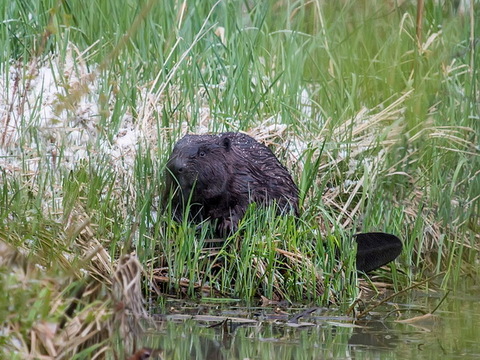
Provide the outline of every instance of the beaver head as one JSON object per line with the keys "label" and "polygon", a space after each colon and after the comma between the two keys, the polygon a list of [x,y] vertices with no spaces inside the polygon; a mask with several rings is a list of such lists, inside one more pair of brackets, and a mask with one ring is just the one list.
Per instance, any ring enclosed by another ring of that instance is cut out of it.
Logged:
{"label": "beaver head", "polygon": [[228,138],[220,139],[215,136],[205,135],[187,135],[177,142],[167,163],[167,182],[172,185],[176,183],[184,199],[191,198],[191,202],[197,202],[204,203],[224,194],[226,190],[230,173],[230,164],[228,163],[226,154],[230,149],[231,144]]}

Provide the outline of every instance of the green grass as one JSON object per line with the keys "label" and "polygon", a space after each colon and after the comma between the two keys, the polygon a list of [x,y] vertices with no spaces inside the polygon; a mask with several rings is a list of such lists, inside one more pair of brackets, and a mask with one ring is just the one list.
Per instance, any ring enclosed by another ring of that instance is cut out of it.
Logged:
{"label": "green grass", "polygon": [[[398,289],[442,272],[442,287],[456,286],[462,276],[478,274],[480,194],[478,46],[471,48],[470,32],[479,33],[478,22],[470,23],[468,15],[458,16],[450,5],[426,4],[423,27],[423,48],[419,50],[415,36],[416,7],[407,2],[398,8],[383,1],[292,2],[273,0],[260,2],[191,0],[186,2],[128,1],[0,1],[0,89],[0,240],[18,250],[28,263],[40,265],[49,276],[36,271],[24,296],[37,292],[36,280],[52,279],[54,299],[40,290],[38,300],[46,304],[62,299],[69,304],[73,293],[62,290],[67,282],[83,284],[86,271],[99,283],[88,284],[109,304],[110,277],[120,256],[135,251],[145,271],[144,294],[162,305],[165,295],[190,298],[219,297],[256,301],[260,296],[319,304],[338,303],[345,310],[359,295],[351,234],[362,231],[384,231],[398,235],[404,241],[404,251],[390,271],[378,271]],[[162,197],[165,163],[175,141],[185,132],[247,131],[266,142],[292,172],[301,192],[302,217],[277,217],[271,209],[250,209],[237,232],[215,250],[205,250],[211,234],[207,225],[197,232],[194,225],[174,222]],[[23,292],[11,284],[6,252],[0,255],[4,288],[21,298]],[[62,318],[66,305],[45,314],[38,310],[38,318],[51,321]],[[25,337],[32,324],[29,317],[10,319]],[[83,296],[77,311],[98,310],[91,297]],[[18,312],[33,304],[23,301],[14,306]],[[153,295],[150,280],[157,283],[161,296]]]}

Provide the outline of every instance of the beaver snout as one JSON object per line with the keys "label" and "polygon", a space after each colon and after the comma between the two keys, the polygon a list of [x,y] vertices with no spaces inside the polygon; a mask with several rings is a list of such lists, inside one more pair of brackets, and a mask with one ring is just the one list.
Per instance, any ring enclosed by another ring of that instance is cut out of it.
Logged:
{"label": "beaver snout", "polygon": [[170,171],[173,175],[177,175],[183,173],[185,170],[187,166],[187,165],[182,159],[178,158],[173,158],[168,162],[167,166]]}
{"label": "beaver snout", "polygon": [[167,164],[168,171],[174,182],[180,187],[182,192],[187,193],[190,191],[197,180],[198,172],[184,159],[180,157],[175,157],[170,160]]}

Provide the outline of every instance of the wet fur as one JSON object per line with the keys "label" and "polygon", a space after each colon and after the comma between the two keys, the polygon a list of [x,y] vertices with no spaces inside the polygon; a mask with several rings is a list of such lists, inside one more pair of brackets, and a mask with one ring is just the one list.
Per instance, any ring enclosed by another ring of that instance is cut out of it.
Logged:
{"label": "wet fur", "polygon": [[216,135],[187,135],[177,142],[167,163],[167,190],[173,193],[172,205],[175,219],[181,220],[185,211],[185,207],[189,199],[191,205],[188,219],[197,223],[207,219],[216,222],[219,231],[223,234],[236,230],[239,222],[244,215],[249,204],[253,202],[263,205],[275,203],[281,211],[293,211],[297,216],[298,212],[298,189],[286,168],[281,164],[269,148],[247,135],[240,133],[223,133]]}

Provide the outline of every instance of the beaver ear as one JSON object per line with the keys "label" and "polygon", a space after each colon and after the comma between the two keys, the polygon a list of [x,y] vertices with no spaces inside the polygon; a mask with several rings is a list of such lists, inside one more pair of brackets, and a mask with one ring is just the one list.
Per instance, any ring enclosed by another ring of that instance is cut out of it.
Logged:
{"label": "beaver ear", "polygon": [[221,145],[227,150],[225,151],[230,151],[231,147],[231,139],[228,137],[223,137],[225,138],[221,139]]}

